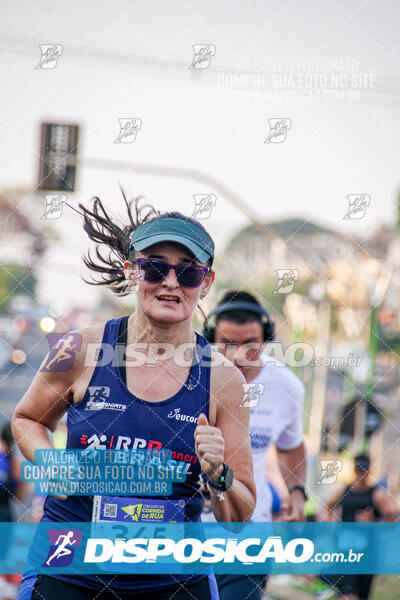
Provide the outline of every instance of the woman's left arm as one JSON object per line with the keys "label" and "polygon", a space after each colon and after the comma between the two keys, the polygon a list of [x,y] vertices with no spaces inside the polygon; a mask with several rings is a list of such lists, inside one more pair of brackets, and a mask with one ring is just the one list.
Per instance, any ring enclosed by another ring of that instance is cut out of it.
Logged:
{"label": "woman's left arm", "polygon": [[205,415],[200,415],[195,434],[196,451],[203,471],[211,481],[217,482],[221,476],[224,461],[233,471],[234,477],[232,487],[227,491],[223,493],[223,500],[220,499],[219,492],[209,485],[212,507],[215,517],[219,522],[242,522],[249,521],[254,511],[256,500],[256,496],[249,431],[249,409],[243,401],[245,379],[236,367],[227,361],[222,365],[211,369],[210,398],[210,406],[209,423]]}

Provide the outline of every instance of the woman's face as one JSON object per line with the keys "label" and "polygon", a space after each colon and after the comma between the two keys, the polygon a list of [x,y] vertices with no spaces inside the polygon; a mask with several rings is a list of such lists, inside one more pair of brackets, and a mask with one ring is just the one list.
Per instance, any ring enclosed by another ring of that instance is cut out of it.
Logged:
{"label": "woman's face", "polygon": [[[176,277],[175,271],[171,269],[163,281],[154,284],[141,280],[137,293],[138,304],[143,313],[150,319],[158,322],[169,323],[178,323],[191,318],[199,299],[207,295],[215,276],[214,272],[207,274],[202,284],[196,288],[185,288],[180,285]],[[186,264],[188,263],[201,265],[186,248],[182,245],[171,242],[161,242],[136,253],[136,258],[152,258],[163,261],[172,265]],[[126,279],[135,282],[137,277],[137,265],[127,261],[124,266]],[[169,301],[167,297],[174,298]]]}

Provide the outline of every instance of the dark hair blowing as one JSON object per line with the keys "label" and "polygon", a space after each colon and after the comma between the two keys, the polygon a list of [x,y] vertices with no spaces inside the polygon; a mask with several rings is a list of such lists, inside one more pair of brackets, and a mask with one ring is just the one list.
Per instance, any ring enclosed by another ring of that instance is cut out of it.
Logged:
{"label": "dark hair blowing", "polygon": [[[168,217],[174,217],[193,223],[207,230],[195,219],[176,211],[161,213],[149,204],[140,204],[142,197],[128,200],[124,191],[121,189],[129,221],[127,225],[119,224],[110,215],[99,198],[95,196],[92,200],[92,205],[90,209],[79,203],[84,221],[84,229],[91,240],[96,243],[95,257],[93,258],[89,250],[83,259],[86,266],[93,272],[99,275],[99,277],[84,281],[92,285],[104,285],[108,287],[115,293],[121,296],[127,295],[129,290],[124,273],[124,262],[135,257],[135,251],[129,247],[133,232],[144,223]],[[206,265],[211,267],[212,263],[211,258]],[[104,250],[104,246],[109,248]]]}

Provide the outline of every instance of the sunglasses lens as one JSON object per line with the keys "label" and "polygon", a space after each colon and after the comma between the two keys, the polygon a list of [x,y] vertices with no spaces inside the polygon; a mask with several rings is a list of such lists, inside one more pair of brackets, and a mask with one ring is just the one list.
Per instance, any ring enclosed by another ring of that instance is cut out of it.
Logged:
{"label": "sunglasses lens", "polygon": [[165,277],[167,275],[168,267],[165,263],[149,259],[142,261],[141,266],[144,273],[144,278],[146,282],[153,283],[158,283],[162,281]]}
{"label": "sunglasses lens", "polygon": [[177,269],[177,278],[180,285],[184,287],[198,287],[203,281],[205,277],[205,273],[204,270],[195,266],[183,265]]}

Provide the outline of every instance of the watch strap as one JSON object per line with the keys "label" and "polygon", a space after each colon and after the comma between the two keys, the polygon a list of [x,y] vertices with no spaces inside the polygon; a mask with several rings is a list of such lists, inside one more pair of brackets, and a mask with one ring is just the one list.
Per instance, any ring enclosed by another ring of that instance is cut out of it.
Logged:
{"label": "watch strap", "polygon": [[223,470],[220,477],[218,482],[211,481],[207,475],[203,472],[201,474],[204,483],[206,483],[213,488],[222,491],[227,491],[226,487],[225,476],[226,473],[229,468],[227,464],[223,462]]}
{"label": "watch strap", "polygon": [[301,485],[294,485],[289,489],[289,493],[290,495],[293,491],[298,490],[303,493],[304,499],[306,501],[308,500],[308,496],[306,492],[305,487]]}

